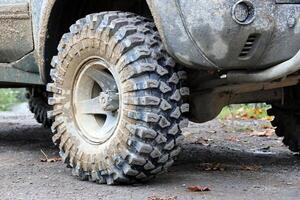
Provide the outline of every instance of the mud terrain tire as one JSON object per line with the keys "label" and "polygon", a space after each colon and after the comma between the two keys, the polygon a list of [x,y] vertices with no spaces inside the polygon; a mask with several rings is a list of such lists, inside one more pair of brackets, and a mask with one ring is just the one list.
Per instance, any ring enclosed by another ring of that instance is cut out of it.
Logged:
{"label": "mud terrain tire", "polygon": [[299,86],[297,86],[286,88],[284,90],[285,94],[284,99],[284,103],[273,104],[271,109],[268,110],[268,114],[275,117],[271,124],[276,128],[276,134],[280,137],[284,137],[283,142],[286,146],[288,146],[291,151],[296,152],[300,152],[300,102],[299,104],[300,96],[300,89]]}
{"label": "mud terrain tire", "polygon": [[49,119],[47,116],[47,112],[51,110],[51,105],[50,107],[47,101],[48,101],[48,96],[45,87],[41,87],[36,88],[32,88],[28,89],[27,90],[26,98],[27,96],[30,111],[33,113],[37,122],[43,124],[44,127],[46,128],[50,128],[52,124],[52,119]]}
{"label": "mud terrain tire", "polygon": [[[111,184],[130,183],[147,180],[167,170],[173,163],[175,158],[180,152],[180,144],[183,139],[181,129],[187,126],[187,120],[183,118],[183,113],[189,112],[189,105],[183,102],[183,97],[189,95],[189,89],[182,86],[182,80],[186,79],[186,73],[180,70],[174,61],[164,49],[158,33],[153,22],[131,13],[117,12],[107,12],[96,14],[92,14],[78,21],[70,27],[70,33],[64,34],[58,48],[58,55],[53,58],[51,75],[53,83],[48,84],[47,89],[54,94],[48,103],[54,106],[53,111],[49,112],[49,116],[55,118],[51,129],[55,133],[53,140],[60,148],[62,157],[68,165],[73,168],[73,174],[83,179],[105,184]],[[108,70],[118,85],[119,103],[118,113],[119,119],[111,136],[105,142],[87,141],[84,130],[79,128],[83,120],[76,122],[75,97],[72,92],[76,90],[76,74],[80,74],[84,69],[80,63],[92,57],[99,60]]]}

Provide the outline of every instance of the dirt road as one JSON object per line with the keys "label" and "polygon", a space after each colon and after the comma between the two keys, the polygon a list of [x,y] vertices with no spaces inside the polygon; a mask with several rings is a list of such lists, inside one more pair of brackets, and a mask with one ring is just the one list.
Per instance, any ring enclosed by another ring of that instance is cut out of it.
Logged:
{"label": "dirt road", "polygon": [[[39,162],[42,157],[41,149],[50,157],[58,156],[58,150],[52,145],[49,132],[36,124],[32,116],[24,107],[15,108],[15,115],[10,112],[0,114],[0,200],[13,199],[90,199],[107,199],[111,200],[126,199],[142,200],[151,197],[170,197],[170,199],[186,200],[195,199],[228,199],[232,200],[251,199],[273,199],[300,199],[300,157],[291,153],[281,145],[281,141],[276,136],[264,137],[251,136],[249,132],[256,133],[265,126],[263,121],[241,121],[237,120],[221,122],[217,120],[201,125],[191,124],[190,128],[185,131],[187,137],[183,146],[183,151],[175,165],[168,173],[144,185],[124,186],[109,186],[80,181],[71,176],[71,172],[62,162],[48,163]],[[187,187],[194,185],[208,186],[211,192],[196,193],[188,192]]]}

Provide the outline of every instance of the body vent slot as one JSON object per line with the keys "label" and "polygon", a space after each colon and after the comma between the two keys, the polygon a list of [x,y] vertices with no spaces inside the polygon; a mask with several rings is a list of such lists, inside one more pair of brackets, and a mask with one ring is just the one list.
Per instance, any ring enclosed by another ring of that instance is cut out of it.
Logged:
{"label": "body vent slot", "polygon": [[248,56],[257,40],[258,36],[257,34],[253,34],[249,35],[249,36],[241,52],[240,53],[239,57],[243,58]]}

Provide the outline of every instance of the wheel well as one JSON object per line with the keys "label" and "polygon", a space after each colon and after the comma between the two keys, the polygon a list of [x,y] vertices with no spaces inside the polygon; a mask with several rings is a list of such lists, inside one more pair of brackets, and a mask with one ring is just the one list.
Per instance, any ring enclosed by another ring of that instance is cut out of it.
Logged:
{"label": "wheel well", "polygon": [[73,24],[79,19],[87,15],[92,13],[96,13],[106,11],[123,11],[132,12],[149,18],[153,18],[152,17],[150,10],[147,4],[146,0],[132,0],[128,1],[120,0],[101,0],[103,1],[95,0],[90,0],[86,1],[78,0],[65,0],[63,1],[57,0],[54,5],[52,9],[47,27],[47,37],[44,48],[45,49],[44,58],[44,70],[42,70],[43,76],[46,80],[43,81],[50,82],[50,65],[52,57],[57,54],[57,47],[60,40],[63,34],[69,31],[69,27]]}

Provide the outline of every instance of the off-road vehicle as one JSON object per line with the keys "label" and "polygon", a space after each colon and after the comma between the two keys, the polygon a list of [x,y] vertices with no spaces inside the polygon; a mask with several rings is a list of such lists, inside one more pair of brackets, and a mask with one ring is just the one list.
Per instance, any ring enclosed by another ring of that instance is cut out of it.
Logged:
{"label": "off-road vehicle", "polygon": [[167,170],[173,163],[180,150],[180,144],[183,139],[182,129],[188,125],[188,120],[201,123],[215,118],[224,106],[237,103],[265,102],[273,105],[270,114],[275,116],[274,124],[278,136],[284,137],[283,142],[293,151],[300,152],[300,89],[299,85],[300,53],[300,0],[294,0],[100,0],[0,0],[0,65],[1,69],[0,80],[2,87],[27,87],[31,112],[35,113],[37,120],[53,130],[53,142],[59,146],[61,157],[79,179],[110,184],[130,183],[147,180]]}

